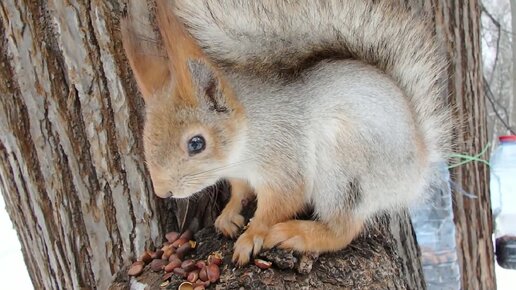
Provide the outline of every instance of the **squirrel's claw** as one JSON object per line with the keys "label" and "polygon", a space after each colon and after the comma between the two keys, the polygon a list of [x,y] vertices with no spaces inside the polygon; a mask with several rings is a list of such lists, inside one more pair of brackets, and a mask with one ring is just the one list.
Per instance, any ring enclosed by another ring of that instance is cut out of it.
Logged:
{"label": "squirrel's claw", "polygon": [[304,230],[299,227],[304,225],[297,222],[299,221],[289,221],[275,224],[268,233],[264,241],[264,248],[269,249],[275,247],[286,249],[290,249],[302,252],[307,251],[307,244],[306,240],[307,238]]}
{"label": "squirrel's claw", "polygon": [[258,254],[262,248],[263,242],[266,235],[266,232],[255,227],[250,226],[248,230],[247,230],[239,237],[234,246],[234,252],[232,260],[236,265],[242,266],[250,262],[251,256],[254,256]]}
{"label": "squirrel's claw", "polygon": [[339,222],[329,224],[318,221],[298,220],[292,220],[276,224],[269,230],[264,241],[264,248],[269,248],[276,247],[284,249],[291,249],[300,252],[326,252],[339,250],[345,247],[361,232],[364,225],[363,221],[359,219],[352,219],[348,218],[335,219]]}
{"label": "squirrel's claw", "polygon": [[233,213],[225,211],[223,211],[215,221],[214,225],[218,232],[222,233],[225,236],[233,238],[236,236],[240,228],[244,227],[245,220],[243,216],[237,213]]}

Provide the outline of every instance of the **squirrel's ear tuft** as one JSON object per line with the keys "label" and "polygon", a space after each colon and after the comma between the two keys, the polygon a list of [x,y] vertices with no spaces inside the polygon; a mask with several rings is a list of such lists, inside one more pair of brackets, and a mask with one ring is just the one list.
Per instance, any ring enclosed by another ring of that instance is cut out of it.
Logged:
{"label": "squirrel's ear tuft", "polygon": [[192,79],[192,83],[195,89],[195,93],[200,104],[206,105],[209,110],[220,112],[229,112],[228,103],[222,87],[221,79],[217,75],[215,69],[209,64],[201,60],[194,59],[187,62],[189,71]]}
{"label": "squirrel's ear tuft", "polygon": [[138,36],[137,32],[139,28],[134,26],[137,22],[127,18],[121,21],[122,41],[126,56],[128,60],[140,90],[146,102],[153,98],[156,92],[159,92],[170,85],[171,78],[169,60],[166,54],[155,42],[144,39]]}

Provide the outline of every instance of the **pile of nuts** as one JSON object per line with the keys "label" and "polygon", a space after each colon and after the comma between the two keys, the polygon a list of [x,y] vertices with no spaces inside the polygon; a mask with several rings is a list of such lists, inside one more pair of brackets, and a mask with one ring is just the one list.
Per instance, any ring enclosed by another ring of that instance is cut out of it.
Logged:
{"label": "pile of nuts", "polygon": [[216,252],[209,255],[206,261],[201,260],[197,261],[190,259],[182,260],[190,251],[196,247],[196,242],[192,240],[193,235],[191,231],[186,231],[182,234],[175,232],[170,232],[165,235],[167,241],[163,244],[162,248],[155,251],[145,251],[131,266],[128,271],[128,276],[137,276],[141,274],[145,266],[150,263],[151,270],[155,272],[163,272],[163,283],[159,286],[166,287],[170,282],[172,275],[177,275],[187,280],[179,286],[179,290],[185,290],[189,289],[196,290],[201,290],[218,281],[220,276],[220,269],[219,267],[222,263],[222,257],[220,253]]}

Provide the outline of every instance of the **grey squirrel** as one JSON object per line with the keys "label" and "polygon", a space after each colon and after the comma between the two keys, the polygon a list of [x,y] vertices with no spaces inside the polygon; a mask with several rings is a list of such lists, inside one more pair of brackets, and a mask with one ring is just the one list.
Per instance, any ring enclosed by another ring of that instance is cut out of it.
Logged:
{"label": "grey squirrel", "polygon": [[[244,224],[244,218],[240,215],[242,200],[257,195],[257,209],[248,227],[235,243],[233,260],[240,265],[245,264],[263,248],[279,247],[300,251],[325,252],[343,249],[360,233],[371,219],[380,213],[401,209],[424,198],[424,192],[431,182],[436,164],[446,159],[450,137],[449,113],[438,82],[446,63],[438,54],[438,46],[430,27],[423,18],[389,0],[380,1],[348,0],[310,1],[267,0],[259,1],[175,0],[172,7],[164,0],[157,0],[157,22],[166,56],[162,58],[141,51],[141,40],[132,33],[137,22],[127,20],[122,23],[123,45],[146,105],[146,121],[144,129],[145,156],[156,194],[161,197],[186,198],[224,178],[230,180],[232,189],[231,199],[215,222],[216,229],[233,238]],[[314,209],[316,220],[294,220],[295,216],[309,206]]]}

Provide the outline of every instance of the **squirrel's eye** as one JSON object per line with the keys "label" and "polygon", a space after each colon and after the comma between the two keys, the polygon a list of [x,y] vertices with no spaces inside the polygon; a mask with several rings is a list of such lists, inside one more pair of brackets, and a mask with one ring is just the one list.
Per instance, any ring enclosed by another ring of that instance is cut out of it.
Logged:
{"label": "squirrel's eye", "polygon": [[192,155],[197,154],[203,151],[206,147],[206,143],[204,137],[200,135],[196,135],[189,140],[187,145],[188,151],[189,154]]}

